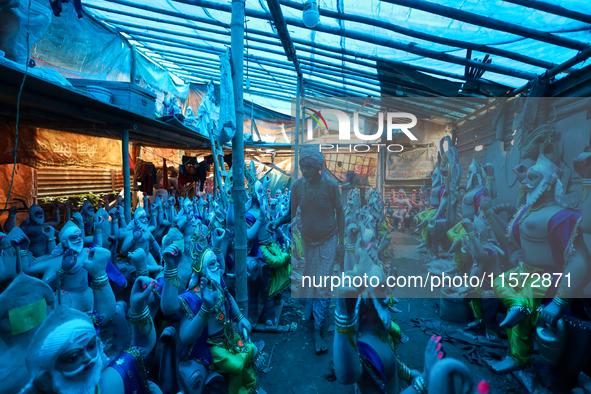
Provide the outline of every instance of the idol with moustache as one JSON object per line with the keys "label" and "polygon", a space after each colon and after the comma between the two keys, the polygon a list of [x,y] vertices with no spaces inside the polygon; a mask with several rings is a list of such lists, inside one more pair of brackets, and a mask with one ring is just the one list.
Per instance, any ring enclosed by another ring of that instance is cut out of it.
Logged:
{"label": "idol with moustache", "polygon": [[32,377],[29,383],[21,390],[20,394],[58,393],[63,394],[93,394],[101,392],[112,394],[147,394],[150,390],[143,361],[151,352],[155,344],[156,336],[151,317],[147,308],[147,300],[155,285],[149,278],[141,277],[134,284],[130,301],[130,317],[133,328],[132,341],[129,347],[117,357],[109,360],[104,352],[104,348],[91,319],[82,312],[63,306],[57,307],[46,319],[38,329],[29,347],[26,363]]}
{"label": "idol with moustache", "polygon": [[85,236],[92,236],[94,228],[93,229],[93,224],[95,213],[95,208],[89,200],[85,200],[83,204],[82,209],[80,212],[82,216],[83,220],[83,224]]}
{"label": "idol with moustache", "polygon": [[[121,249],[122,253],[126,254],[139,248],[143,249],[147,257],[147,264],[149,269],[155,269],[158,265],[157,261],[161,261],[160,251],[160,247],[152,234],[149,230],[148,223],[148,218],[146,212],[142,207],[138,207],[134,212],[134,219],[129,223]],[[150,252],[151,247],[158,259],[155,259]]]}
{"label": "idol with moustache", "polygon": [[[64,305],[86,313],[91,317],[98,328],[103,320],[109,321],[115,312],[115,299],[106,270],[111,257],[111,252],[101,247],[84,248],[82,237],[82,231],[73,225],[65,231],[62,242],[67,251],[62,255],[62,265],[58,273],[59,286],[55,298]],[[89,274],[91,279],[89,282]]]}
{"label": "idol with moustache", "polygon": [[55,204],[55,209],[54,220],[49,222],[45,222],[45,215],[43,210],[38,204],[33,204],[29,209],[29,217],[19,225],[30,241],[29,250],[33,255],[35,257],[40,257],[47,254],[50,254],[56,246],[55,237],[55,231],[52,227],[59,225],[60,221],[59,210],[59,205]]}

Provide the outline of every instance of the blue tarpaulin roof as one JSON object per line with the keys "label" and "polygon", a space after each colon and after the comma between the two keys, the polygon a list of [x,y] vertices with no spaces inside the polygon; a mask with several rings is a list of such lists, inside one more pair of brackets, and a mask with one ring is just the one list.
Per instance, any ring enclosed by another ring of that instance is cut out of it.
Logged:
{"label": "blue tarpaulin roof", "polygon": [[[454,19],[418,9],[377,0],[352,1],[342,0],[319,0],[321,15],[318,27],[309,29],[302,25],[301,1],[280,0],[280,4],[303,71],[304,79],[351,94],[378,96],[381,92],[377,66],[382,62],[396,62],[395,67],[407,65],[425,74],[462,83],[462,79],[452,79],[449,75],[466,76],[466,67],[456,61],[468,58],[482,60],[488,52],[473,50],[469,55],[465,44],[479,44],[522,56],[518,59],[490,54],[491,65],[518,72],[520,76],[494,71],[485,71],[480,78],[511,88],[520,86],[549,68],[573,57],[591,41],[591,23],[504,1],[494,0],[440,0],[434,4],[468,12],[474,17],[486,17],[511,26],[517,24],[523,28],[567,40],[561,45],[527,37],[529,30],[521,35]],[[202,81],[217,73],[218,53],[230,45],[231,2],[199,0],[88,0],[84,4],[99,19],[114,26],[136,43],[142,53],[167,68],[181,79]],[[274,26],[265,0],[246,0],[246,20],[245,73],[250,79],[250,93],[285,98],[295,97],[296,71],[287,60]],[[584,0],[545,0],[545,4],[556,5],[587,15],[591,15],[591,2]],[[374,85],[354,79],[355,74],[374,81]],[[448,55],[448,61],[435,58],[438,53]],[[312,82],[306,89],[314,93]],[[358,73],[346,73],[347,67]],[[396,87],[389,87],[390,91],[396,93]],[[573,69],[586,65],[582,62]],[[404,83],[399,92],[405,92]]]}

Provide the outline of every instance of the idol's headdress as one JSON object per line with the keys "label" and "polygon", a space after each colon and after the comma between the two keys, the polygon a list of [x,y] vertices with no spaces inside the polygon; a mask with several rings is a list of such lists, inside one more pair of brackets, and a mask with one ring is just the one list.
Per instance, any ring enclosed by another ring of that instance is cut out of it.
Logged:
{"label": "idol's headdress", "polygon": [[192,262],[192,270],[197,273],[201,273],[203,266],[203,259],[207,251],[211,251],[206,237],[201,237],[196,231],[191,238],[189,247],[189,251],[191,256]]}

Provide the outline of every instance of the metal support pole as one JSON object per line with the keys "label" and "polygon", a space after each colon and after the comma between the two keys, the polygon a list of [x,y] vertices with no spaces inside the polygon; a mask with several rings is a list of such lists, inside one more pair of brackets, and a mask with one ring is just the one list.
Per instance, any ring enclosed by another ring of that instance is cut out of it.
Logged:
{"label": "metal support pole", "polygon": [[126,222],[129,223],[131,220],[131,196],[130,173],[129,146],[129,131],[126,127],[123,131],[122,146],[123,177],[124,189],[124,209]]}
{"label": "metal support pole", "polygon": [[296,180],[298,179],[298,175],[299,167],[298,163],[299,159],[299,137],[300,125],[302,121],[301,114],[302,87],[302,76],[300,73],[297,80],[296,103],[295,110],[296,120],[294,138],[294,156],[293,170],[294,172],[293,179]]}
{"label": "metal support pole", "polygon": [[236,275],[236,301],[239,308],[245,316],[248,316],[247,271],[246,262],[247,236],[246,231],[245,208],[246,201],[244,167],[244,142],[243,137],[244,133],[243,114],[243,62],[245,7],[245,0],[232,0],[231,29],[231,56],[236,119],[236,134],[232,141],[233,177],[233,191],[235,234],[234,242]]}

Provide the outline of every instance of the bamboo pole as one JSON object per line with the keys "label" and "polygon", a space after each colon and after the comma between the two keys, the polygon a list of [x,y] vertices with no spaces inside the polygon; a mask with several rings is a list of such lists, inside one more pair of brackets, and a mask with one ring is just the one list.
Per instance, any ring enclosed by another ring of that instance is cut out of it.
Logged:
{"label": "bamboo pole", "polygon": [[[223,45],[225,47],[230,47],[232,43],[224,40],[215,39],[210,37],[206,38],[202,37],[192,34],[176,32],[174,33],[169,32],[163,29],[153,28],[148,28],[151,30],[160,32],[164,32],[171,35],[182,37],[186,37],[194,39],[199,39],[216,43]],[[264,47],[252,45],[248,45],[244,46],[250,49],[262,51],[266,53],[278,55],[283,56],[284,52],[276,50],[269,49],[268,47]],[[168,39],[168,37],[164,37],[147,33],[124,29],[119,28],[118,30],[125,33],[149,37],[153,38]],[[223,52],[223,49],[217,48],[219,52]],[[194,45],[192,42],[190,45]]]}
{"label": "bamboo pole", "polygon": [[[433,59],[483,70],[529,80],[534,78],[535,74],[530,73],[499,65],[480,62],[449,54],[419,47],[411,44],[404,44],[396,40],[388,38],[374,36],[331,26],[319,24],[313,30],[353,39],[418,55]],[[227,4],[214,2],[207,0],[172,0],[175,2],[228,12],[230,7]],[[244,11],[247,16],[264,20],[273,20],[269,13],[248,9]],[[300,19],[285,17],[286,24],[302,28],[307,28]],[[395,0],[398,1],[405,1],[423,3],[421,0]],[[577,42],[577,49],[582,43],[572,40],[566,40]],[[565,39],[558,37],[559,41]]]}
{"label": "bamboo pole", "polygon": [[[121,31],[125,32],[134,36],[137,35],[143,36],[151,38],[158,38],[165,41],[170,41],[176,43],[180,43],[184,45],[190,46],[195,45],[190,42],[186,42],[179,40],[171,38],[161,37],[147,33],[135,32],[130,31],[126,29],[121,29]],[[348,85],[358,87],[381,94],[380,89],[371,88],[366,85],[371,86],[372,82],[353,76],[348,76],[349,79],[354,80],[361,81],[367,84],[365,85],[359,84],[352,82],[347,82]],[[341,82],[340,80],[322,75],[317,77],[331,81],[336,82]],[[187,35],[194,38],[198,38],[197,36],[191,35]],[[311,69],[309,66],[305,69]],[[282,52],[278,52],[276,53],[283,54]],[[259,48],[252,48],[255,49],[261,49]],[[271,53],[272,51],[266,51]]]}
{"label": "bamboo pole", "polygon": [[233,175],[234,182],[233,189],[235,232],[234,242],[236,275],[236,301],[239,308],[246,317],[248,317],[247,273],[246,260],[247,239],[246,230],[245,207],[246,202],[244,169],[243,108],[243,62],[245,7],[245,0],[232,0],[231,7],[231,39],[232,43],[231,52],[232,71],[236,117],[236,133],[232,141]]}
{"label": "bamboo pole", "polygon": [[[288,59],[293,62],[296,71],[299,77],[301,77],[301,71],[299,66],[298,59],[293,43],[291,38],[278,0],[267,0],[267,4],[280,40]],[[297,96],[300,96],[299,84],[298,87],[298,92]]]}
{"label": "bamboo pole", "polygon": [[[416,65],[412,65],[401,62],[353,51],[338,47],[334,47],[296,38],[292,38],[293,42],[301,44],[303,46],[295,46],[296,50],[305,51],[316,53],[318,49],[325,50],[334,53],[350,55],[354,59],[344,58],[337,58],[341,61],[345,61],[373,68],[377,68],[375,64],[362,62],[356,58],[360,58],[389,64],[395,67],[401,67],[412,68],[413,70],[425,72],[450,78],[488,85],[493,85],[496,83],[480,78],[473,78],[462,75]],[[110,2],[138,9],[170,16],[183,19],[206,23],[211,25],[229,28],[229,25],[210,18],[206,18],[165,10],[155,7],[139,4],[124,0],[106,0]],[[145,15],[124,12],[119,10],[106,8],[89,4],[84,6],[99,10],[153,21],[161,23],[168,23],[193,28],[193,26],[174,21],[150,17]],[[248,34],[255,34],[268,37],[278,37],[274,34],[254,29],[248,29]],[[324,56],[334,57],[336,55],[322,54]],[[274,62],[276,59],[265,59]],[[246,57],[253,58],[251,55]]]}
{"label": "bamboo pole", "polygon": [[124,128],[122,138],[122,160],[123,172],[124,194],[124,213],[127,224],[131,222],[131,196],[130,173],[129,148],[129,132],[128,128]]}
{"label": "bamboo pole", "polygon": [[[538,78],[550,78],[579,63],[591,57],[591,44],[586,49],[578,53],[577,55],[543,74]],[[524,92],[532,87],[534,80],[532,80],[527,83],[521,87],[517,88],[510,93],[510,96],[514,96]]]}
{"label": "bamboo pole", "polygon": [[[254,84],[257,86],[263,86],[270,87],[276,89],[278,86],[283,89],[286,89],[278,84],[283,83],[290,84],[289,87],[292,92],[295,93],[297,92],[296,88],[293,88],[293,81],[287,80],[283,78],[275,78],[276,85],[270,83],[260,82],[258,80],[271,82],[268,77],[259,75],[250,75],[250,78],[258,81]],[[212,76],[216,74],[206,72],[208,71],[202,71],[204,67],[194,66],[183,66],[182,68],[188,71],[202,72],[202,75]],[[205,69],[207,70],[206,66]]]}
{"label": "bamboo pole", "polygon": [[294,137],[294,152],[293,175],[293,179],[296,180],[298,179],[299,163],[299,137],[298,133],[300,126],[303,121],[301,104],[302,98],[302,83],[303,79],[300,73],[297,80],[297,95],[295,99],[295,110],[296,120]]}
{"label": "bamboo pole", "polygon": [[561,16],[586,23],[591,24],[591,15],[586,14],[564,8],[563,6],[548,3],[538,0],[504,0],[504,1],[547,12],[552,14]]}
{"label": "bamboo pole", "polygon": [[422,0],[380,0],[384,2],[419,10],[461,21],[471,24],[496,30],[501,31],[563,47],[580,50],[584,49],[587,45],[586,43],[529,28],[516,24],[503,21],[454,8],[445,6]]}

